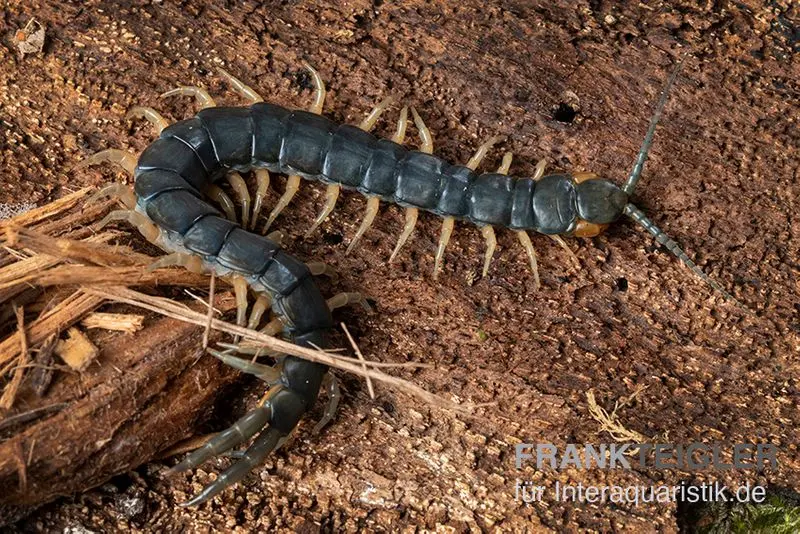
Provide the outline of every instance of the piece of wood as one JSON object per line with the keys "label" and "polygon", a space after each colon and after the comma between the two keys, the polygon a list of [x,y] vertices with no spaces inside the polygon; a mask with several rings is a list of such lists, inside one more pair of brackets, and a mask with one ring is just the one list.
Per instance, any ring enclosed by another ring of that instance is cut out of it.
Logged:
{"label": "piece of wood", "polygon": [[72,327],[67,330],[67,338],[59,340],[56,344],[55,348],[55,352],[72,370],[80,372],[86,369],[91,362],[98,356],[99,350],[84,333],[77,328]]}

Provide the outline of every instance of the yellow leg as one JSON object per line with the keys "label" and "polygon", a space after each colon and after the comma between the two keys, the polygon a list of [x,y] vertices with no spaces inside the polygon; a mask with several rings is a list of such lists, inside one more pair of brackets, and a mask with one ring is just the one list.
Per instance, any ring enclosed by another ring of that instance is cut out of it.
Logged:
{"label": "yellow leg", "polygon": [[181,86],[166,92],[161,95],[162,98],[177,95],[194,97],[202,109],[216,106],[216,103],[206,90],[202,88],[194,86]]}
{"label": "yellow leg", "polygon": [[207,186],[205,193],[210,199],[218,203],[225,213],[227,218],[233,222],[237,221],[234,204],[230,197],[218,186],[214,184],[211,184]]}
{"label": "yellow leg", "polygon": [[325,203],[321,212],[316,218],[314,222],[305,235],[307,237],[311,235],[318,227],[330,214],[335,208],[341,188],[338,184],[328,184],[326,190],[326,196]]}
{"label": "yellow leg", "polygon": [[435,261],[433,273],[433,279],[437,281],[439,271],[441,270],[441,266],[444,253],[453,231],[455,220],[453,217],[445,217],[443,220],[437,251],[435,257]]}
{"label": "yellow leg", "polygon": [[306,62],[303,62],[303,66],[309,71],[312,77],[315,88],[315,93],[314,100],[308,111],[321,115],[326,97],[326,91],[324,82],[318,72]]}
{"label": "yellow leg", "polygon": [[124,118],[129,119],[138,119],[143,118],[147,120],[156,128],[157,134],[160,134],[169,124],[167,120],[151,107],[141,107],[137,106],[130,109]]}
{"label": "yellow leg", "polygon": [[150,242],[156,244],[160,236],[160,231],[156,225],[148,218],[142,214],[132,210],[116,210],[109,213],[95,226],[95,230],[99,231],[109,223],[113,221],[125,221],[135,226],[140,233]]}
{"label": "yellow leg", "polygon": [[283,243],[284,235],[283,231],[277,230],[266,235],[266,238],[275,243],[280,247]]}
{"label": "yellow leg", "polygon": [[280,318],[276,318],[269,322],[265,327],[260,330],[260,332],[271,336],[275,336],[283,331],[284,325]]}
{"label": "yellow leg", "polygon": [[483,226],[481,231],[486,243],[486,247],[482,276],[484,277],[488,276],[488,272],[497,243],[495,233],[492,226]]}
{"label": "yellow leg", "polygon": [[102,151],[98,152],[79,162],[72,169],[77,170],[102,163],[107,162],[112,163],[122,168],[133,178],[138,157],[130,152],[118,149],[107,149]]}
{"label": "yellow leg", "polygon": [[317,276],[323,275],[327,276],[334,281],[338,280],[338,274],[335,269],[323,262],[319,261],[308,262],[307,265],[312,275]]}
{"label": "yellow leg", "polygon": [[540,288],[540,283],[537,258],[536,253],[529,236],[524,230],[516,231],[519,240],[526,252],[528,256],[534,277],[534,289],[537,290]]}
{"label": "yellow leg", "polygon": [[266,232],[277,217],[291,201],[299,189],[301,178],[299,175],[290,175],[287,180],[285,191],[276,204],[269,216],[267,222],[262,230],[262,234]]}
{"label": "yellow leg", "polygon": [[353,250],[358,242],[364,234],[371,226],[379,210],[380,201],[378,197],[367,197],[367,201],[364,219],[362,221],[355,235],[348,246],[346,252],[347,255]]}
{"label": "yellow leg", "polygon": [[502,140],[503,136],[494,136],[489,139],[480,146],[470,160],[467,162],[466,167],[472,170],[476,169],[484,158],[489,150],[498,142]]}
{"label": "yellow leg", "polygon": [[365,131],[370,131],[374,126],[382,113],[393,103],[394,99],[390,97],[388,97],[381,102],[371,110],[371,112],[364,119],[359,126],[359,128]]}
{"label": "yellow leg", "polygon": [[230,83],[235,92],[236,92],[246,99],[251,104],[261,102],[263,102],[263,98],[258,93],[222,68],[217,68],[218,73],[229,83]]}
{"label": "yellow leg", "polygon": [[406,208],[405,213],[405,222],[403,230],[399,238],[395,248],[392,253],[389,260],[390,264],[395,258],[400,250],[406,242],[413,231],[417,221],[418,215],[418,208]]}
{"label": "yellow leg", "polygon": [[555,241],[562,249],[566,251],[577,268],[580,269],[580,263],[576,255],[560,235],[548,235],[551,239]]}
{"label": "yellow leg", "polygon": [[533,177],[531,178],[535,181],[537,181],[544,176],[547,160],[543,157],[537,164],[535,168]]}
{"label": "yellow leg", "polygon": [[132,210],[135,208],[136,202],[136,198],[130,186],[116,183],[101,188],[88,198],[84,205],[84,206],[89,205],[103,198],[117,198],[127,209]]}
{"label": "yellow leg", "polygon": [[365,298],[361,293],[353,292],[342,292],[327,300],[328,308],[332,310],[351,304],[359,304],[367,311],[371,311],[371,307]]}
{"label": "yellow leg", "polygon": [[411,111],[415,125],[417,128],[421,139],[421,143],[419,147],[420,152],[431,154],[433,153],[433,140],[429,129],[427,128],[422,119],[415,109],[416,108],[411,107]]}
{"label": "yellow leg", "polygon": [[258,298],[251,309],[251,311],[247,325],[247,328],[251,329],[255,329],[260,322],[262,317],[271,304],[271,298],[266,294],[259,294]]}
{"label": "yellow leg", "polygon": [[152,263],[146,269],[151,272],[163,268],[171,266],[179,266],[185,268],[191,272],[200,274],[204,272],[203,263],[200,257],[184,253],[173,253],[161,257]]}
{"label": "yellow leg", "polygon": [[255,169],[255,173],[257,184],[257,188],[254,201],[252,215],[250,222],[250,229],[254,229],[261,211],[263,203],[269,189],[270,180],[270,176],[267,169]]}
{"label": "yellow leg", "polygon": [[396,130],[394,134],[391,139],[393,141],[396,143],[401,144],[404,142],[407,128],[408,118],[407,120],[408,112],[408,106],[404,106],[401,111],[398,121]]}
{"label": "yellow leg", "polygon": [[237,307],[237,325],[244,326],[246,322],[248,303],[247,299],[248,291],[248,285],[246,280],[240,276],[233,276],[231,280],[233,285]]}
{"label": "yellow leg", "polygon": [[249,220],[251,198],[246,184],[241,175],[237,172],[234,171],[227,174],[226,178],[234,191],[242,207],[241,209],[242,219],[242,228],[247,228]]}
{"label": "yellow leg", "polygon": [[508,174],[508,172],[512,163],[513,157],[513,152],[506,152],[503,157],[501,164],[498,168],[496,172],[499,174]]}

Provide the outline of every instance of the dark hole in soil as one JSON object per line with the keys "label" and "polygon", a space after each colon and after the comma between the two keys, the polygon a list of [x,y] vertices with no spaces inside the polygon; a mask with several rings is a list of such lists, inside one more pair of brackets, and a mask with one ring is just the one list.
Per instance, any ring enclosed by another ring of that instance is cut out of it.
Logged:
{"label": "dark hole in soil", "polygon": [[577,114],[577,112],[573,107],[566,103],[563,102],[558,105],[553,114],[553,117],[556,121],[569,124],[573,122]]}
{"label": "dark hole in soil", "polygon": [[627,291],[628,287],[628,281],[626,278],[622,277],[623,278],[618,278],[615,282],[615,287],[618,291],[623,292]]}

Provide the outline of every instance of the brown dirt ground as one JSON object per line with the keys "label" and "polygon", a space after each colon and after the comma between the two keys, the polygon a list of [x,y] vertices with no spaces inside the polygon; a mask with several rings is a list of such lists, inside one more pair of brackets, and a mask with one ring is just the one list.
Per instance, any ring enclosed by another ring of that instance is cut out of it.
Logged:
{"label": "brown dirt ground", "polygon": [[[321,72],[330,89],[325,113],[339,121],[356,122],[381,97],[391,94],[418,106],[435,135],[437,154],[462,162],[484,137],[498,133],[509,137],[503,148],[515,151],[514,174],[527,175],[544,155],[560,170],[592,170],[621,183],[633,161],[659,88],[682,50],[692,51],[661,125],[636,201],[710,273],[756,313],[750,316],[718,297],[631,223],[620,223],[600,238],[569,241],[580,259],[580,270],[549,240],[536,237],[543,287],[535,292],[524,255],[510,232],[499,232],[499,247],[488,279],[479,278],[483,243],[477,230],[459,224],[438,283],[430,275],[440,221],[426,214],[395,266],[385,263],[403,221],[400,209],[386,206],[355,254],[343,254],[365,205],[360,195],[347,194],[333,215],[311,239],[300,238],[321,203],[321,188],[307,185],[277,224],[294,238],[289,247],[300,259],[325,258],[343,275],[337,289],[359,290],[375,300],[376,312],[368,316],[349,309],[341,313],[365,354],[387,362],[424,360],[436,368],[397,374],[450,399],[497,403],[474,418],[452,416],[382,386],[371,401],[362,382],[344,375],[345,396],[336,421],[316,437],[305,424],[296,438],[246,481],[197,511],[175,507],[230,462],[222,458],[182,477],[162,478],[164,463],[151,462],[94,490],[48,504],[16,525],[25,530],[89,529],[190,530],[285,528],[306,531],[438,527],[521,530],[676,531],[676,506],[602,506],[556,502],[550,498],[529,508],[514,501],[515,478],[593,484],[670,484],[693,477],[674,471],[516,471],[513,464],[514,442],[580,443],[610,441],[588,414],[585,392],[591,388],[606,409],[644,384],[646,391],[619,412],[624,425],[647,436],[668,436],[671,442],[770,442],[780,447],[780,469],[755,477],[750,473],[701,473],[696,476],[739,483],[748,480],[799,489],[798,464],[798,252],[797,7],[787,0],[698,3],[522,1],[369,2],[361,0],[329,5],[307,2],[12,2],[2,11],[3,44],[0,48],[0,202],[46,202],[84,185],[99,185],[117,176],[110,170],[73,173],[69,169],[88,154],[109,147],[143,150],[152,134],[149,127],[124,121],[125,110],[145,102],[176,120],[192,113],[188,100],[160,101],[157,95],[179,83],[205,85],[227,105],[240,102],[209,68],[221,64],[276,103],[303,108],[312,94],[299,63],[305,58]],[[48,27],[44,54],[17,59],[9,34],[34,16]],[[226,388],[217,405],[238,407],[258,394],[258,386],[243,381],[250,395]],[[578,111],[573,121],[557,120],[562,103]],[[231,419],[227,414],[210,425],[218,429]],[[487,165],[496,165],[502,153],[496,150]]]}

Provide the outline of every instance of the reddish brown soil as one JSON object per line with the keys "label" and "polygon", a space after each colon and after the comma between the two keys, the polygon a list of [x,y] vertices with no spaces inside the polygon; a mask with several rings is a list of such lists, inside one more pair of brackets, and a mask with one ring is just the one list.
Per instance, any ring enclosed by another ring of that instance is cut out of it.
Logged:
{"label": "reddish brown soil", "polygon": [[[329,84],[326,114],[339,121],[357,122],[378,99],[391,94],[418,107],[435,135],[436,152],[452,161],[465,161],[482,139],[498,133],[509,137],[502,148],[515,151],[514,174],[527,175],[544,155],[557,170],[594,171],[621,183],[633,162],[660,86],[682,51],[690,52],[661,125],[636,200],[651,217],[754,313],[748,314],[717,296],[635,226],[623,221],[598,239],[569,241],[580,261],[580,269],[551,241],[535,236],[543,287],[536,292],[522,251],[511,232],[498,231],[499,247],[488,278],[479,278],[484,243],[475,228],[458,225],[437,283],[430,276],[440,220],[426,214],[395,265],[385,263],[403,221],[399,208],[387,207],[354,255],[343,254],[365,207],[363,197],[347,193],[333,216],[308,240],[301,237],[321,203],[321,189],[307,185],[277,224],[293,238],[289,247],[300,259],[323,258],[343,275],[335,290],[358,290],[374,299],[376,312],[367,316],[350,309],[341,313],[366,356],[389,362],[426,361],[436,368],[397,374],[447,398],[493,405],[471,418],[448,414],[381,386],[371,401],[361,380],[343,376],[345,396],[336,421],[319,435],[310,435],[310,425],[246,481],[199,510],[176,507],[230,463],[222,458],[184,476],[162,478],[164,465],[153,461],[96,489],[43,506],[16,526],[47,531],[81,526],[91,530],[332,529],[438,527],[521,530],[676,531],[675,505],[615,506],[544,502],[528,507],[514,501],[514,479],[591,484],[672,484],[693,478],[690,473],[669,471],[516,471],[513,444],[610,442],[587,411],[586,391],[592,388],[605,409],[646,385],[640,396],[619,411],[626,428],[673,442],[770,442],[780,447],[780,468],[755,477],[752,472],[695,474],[734,483],[751,480],[798,489],[798,309],[798,117],[797,7],[788,2],[651,3],[508,1],[493,7],[476,0],[394,3],[355,1],[329,6],[290,2],[57,2],[12,0],[1,16],[5,30],[0,55],[0,203],[46,202],[77,188],[115,179],[112,170],[72,172],[70,167],[90,153],[110,146],[141,151],[152,137],[151,128],[123,120],[127,108],[151,104],[176,121],[194,110],[188,100],[158,100],[158,94],[180,83],[204,85],[226,105],[241,102],[211,70],[221,64],[276,103],[304,108],[312,95],[299,61],[313,63]],[[44,55],[18,59],[9,34],[34,16],[48,27]],[[242,407],[242,393],[228,389],[216,405]],[[495,151],[485,167],[497,165],[502,152]],[[231,421],[222,413],[215,429]],[[251,384],[249,401],[260,392]]]}

